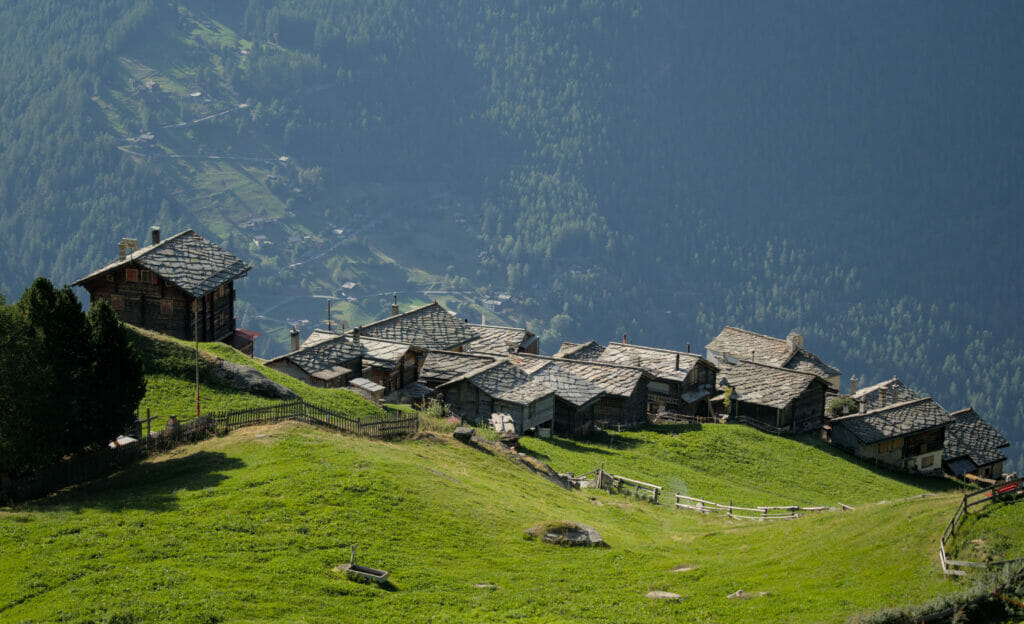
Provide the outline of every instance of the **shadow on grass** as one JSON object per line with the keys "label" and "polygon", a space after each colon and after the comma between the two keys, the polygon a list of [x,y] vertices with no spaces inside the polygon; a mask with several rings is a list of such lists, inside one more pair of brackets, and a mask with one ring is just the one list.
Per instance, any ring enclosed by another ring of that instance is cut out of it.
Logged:
{"label": "shadow on grass", "polygon": [[242,460],[217,452],[201,451],[186,456],[150,463],[135,464],[118,473],[108,477],[70,488],[42,504],[42,509],[64,510],[97,509],[109,511],[118,511],[126,509],[138,509],[150,511],[172,511],[178,509],[178,496],[181,491],[197,491],[217,486],[227,478],[224,472],[244,468],[246,464]]}
{"label": "shadow on grass", "polygon": [[840,448],[808,435],[799,435],[785,437],[812,446],[818,450],[857,465],[877,475],[911,486],[920,488],[933,493],[944,493],[962,491],[963,485],[941,476],[931,476],[901,472],[857,457]]}

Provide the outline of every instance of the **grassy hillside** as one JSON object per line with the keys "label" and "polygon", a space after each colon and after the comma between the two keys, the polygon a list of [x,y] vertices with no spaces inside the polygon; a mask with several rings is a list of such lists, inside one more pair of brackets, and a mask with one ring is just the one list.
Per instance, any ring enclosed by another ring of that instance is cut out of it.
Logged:
{"label": "grassy hillside", "polygon": [[523,446],[531,454],[548,462],[559,472],[585,473],[602,464],[608,472],[663,486],[668,494],[677,493],[740,506],[773,505],[835,506],[841,502],[849,505],[900,499],[925,493],[955,490],[956,486],[949,480],[897,474],[860,461],[845,453],[807,436],[792,439],[769,435],[744,425],[655,426],[646,431],[600,434],[587,441],[529,438],[523,439]]}
{"label": "grassy hillside", "polygon": [[[940,574],[934,550],[938,534],[955,506],[955,495],[943,495],[766,525],[713,519],[602,492],[563,490],[505,458],[428,434],[402,443],[371,442],[289,422],[271,426],[248,428],[149,460],[108,479],[72,489],[41,502],[0,510],[0,551],[4,552],[5,572],[0,578],[0,619],[7,621],[219,621],[652,622],[839,622],[856,612],[927,600],[958,588]],[[524,540],[523,530],[551,519],[580,521],[599,529],[610,549],[570,549]],[[349,581],[330,570],[348,559],[348,545],[359,544],[357,562],[391,571],[391,591]],[[652,589],[681,593],[680,603],[653,602],[643,596]],[[771,592],[770,596],[741,602],[725,598],[736,590]],[[726,456],[723,475],[736,468],[737,461]],[[678,566],[693,566],[689,572],[672,572]]]}
{"label": "grassy hillside", "polygon": [[[316,388],[270,368],[223,343],[200,343],[200,394],[202,411],[206,413],[272,405],[280,400],[258,396],[235,388],[216,376],[213,372],[217,358],[241,364],[257,370],[270,379],[294,391],[300,398],[350,416],[367,419],[379,416],[382,412],[379,407],[348,390]],[[133,344],[142,357],[147,381],[147,392],[140,405],[140,412],[148,411],[154,416],[153,427],[161,427],[171,415],[186,416],[195,414],[195,345],[150,331],[130,326]]]}

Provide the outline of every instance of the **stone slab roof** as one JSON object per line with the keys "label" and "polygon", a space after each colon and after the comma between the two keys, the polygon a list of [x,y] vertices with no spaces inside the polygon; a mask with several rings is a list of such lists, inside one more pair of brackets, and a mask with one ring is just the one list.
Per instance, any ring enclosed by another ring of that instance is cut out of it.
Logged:
{"label": "stone slab roof", "polygon": [[431,351],[427,354],[420,372],[420,378],[428,383],[439,384],[448,382],[487,366],[495,364],[500,359],[484,354],[473,354],[439,351]]}
{"label": "stone slab roof", "polygon": [[604,390],[599,386],[575,374],[561,363],[557,362],[549,362],[533,373],[533,378],[538,379],[554,390],[557,396],[577,407],[582,406],[598,398],[604,394]]}
{"label": "stone slab roof", "polygon": [[554,389],[550,387],[542,381],[534,378],[525,370],[507,360],[502,360],[452,381],[451,383],[467,380],[481,390],[495,399],[522,405],[527,405],[554,393]]}
{"label": "stone slab roof", "polygon": [[580,344],[568,342],[563,342],[559,350],[553,357],[577,360],[598,360],[605,350],[603,346],[592,340],[588,342]]}
{"label": "stone slab roof", "polygon": [[515,350],[525,346],[537,338],[526,329],[494,326],[469,324],[469,328],[477,336],[465,347],[468,351],[476,353],[485,353],[504,357],[509,351],[509,344]]}
{"label": "stone slab roof", "polygon": [[288,360],[310,375],[337,366],[343,366],[363,356],[363,346],[355,341],[348,335],[339,335],[332,339],[324,341],[272,359],[267,361],[268,365]]}
{"label": "stone slab roof", "polygon": [[1010,447],[1010,442],[984,420],[971,407],[950,414],[955,421],[947,427],[943,457],[944,461],[951,461],[960,458],[967,457],[979,467],[1001,461],[1005,461],[1006,457],[999,449]]}
{"label": "stone slab roof", "polygon": [[733,387],[735,392],[732,398],[745,402],[774,408],[783,409],[807,390],[813,383],[824,383],[816,375],[774,366],[741,360],[735,365],[722,367],[717,379],[719,388]]}
{"label": "stone slab roof", "polygon": [[73,283],[77,286],[84,285],[88,281],[113,269],[135,263],[155,273],[161,278],[197,298],[208,294],[226,282],[243,277],[253,267],[190,229],[163,240],[157,244],[144,247],[127,255],[125,259],[114,262]]}
{"label": "stone slab roof", "polygon": [[631,396],[640,382],[650,377],[644,370],[636,367],[624,366],[588,360],[577,360],[561,358],[556,358],[527,354],[517,354],[516,359],[525,369],[533,371],[538,370],[551,361],[559,362],[569,372],[596,385],[610,395],[621,397],[627,397]]}
{"label": "stone slab roof", "polygon": [[824,378],[832,377],[840,374],[839,370],[826,364],[814,354],[801,347],[794,351],[790,351],[786,340],[772,337],[727,325],[714,340],[706,346],[707,350],[727,354],[738,360],[751,360],[761,363],[811,373]]}
{"label": "stone slab roof", "polygon": [[359,329],[361,336],[379,338],[413,345],[431,350],[449,350],[465,344],[478,337],[475,331],[467,324],[450,314],[436,302],[363,326]]}
{"label": "stone slab roof", "polygon": [[363,364],[387,369],[395,368],[399,365],[401,360],[410,349],[423,352],[422,350],[408,344],[372,338],[360,338],[363,355]]}
{"label": "stone slab roof", "polygon": [[902,383],[897,377],[860,389],[850,396],[864,405],[865,411],[871,411],[886,406],[922,398],[922,396]]}
{"label": "stone slab roof", "polygon": [[[704,359],[696,354],[664,349],[612,342],[604,350],[598,359],[599,361],[642,368],[655,377],[684,382],[694,366]],[[716,368],[707,361],[708,365]]]}
{"label": "stone slab roof", "polygon": [[341,335],[335,332],[322,329],[316,328],[305,341],[304,340],[300,347],[304,348],[330,340],[331,340]]}
{"label": "stone slab roof", "polygon": [[861,444],[873,444],[884,440],[902,437],[938,427],[945,427],[955,422],[951,415],[937,403],[929,398],[919,398],[863,413],[831,419],[831,426],[834,430],[838,427],[846,428]]}

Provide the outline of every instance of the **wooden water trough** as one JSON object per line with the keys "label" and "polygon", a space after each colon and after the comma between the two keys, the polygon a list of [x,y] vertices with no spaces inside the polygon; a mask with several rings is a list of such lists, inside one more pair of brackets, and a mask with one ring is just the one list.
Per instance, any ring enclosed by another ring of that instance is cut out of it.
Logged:
{"label": "wooden water trough", "polygon": [[386,583],[389,573],[388,571],[377,569],[359,565],[354,562],[356,546],[352,544],[350,562],[345,564],[341,564],[333,569],[337,572],[344,572],[351,576],[366,579],[381,584]]}

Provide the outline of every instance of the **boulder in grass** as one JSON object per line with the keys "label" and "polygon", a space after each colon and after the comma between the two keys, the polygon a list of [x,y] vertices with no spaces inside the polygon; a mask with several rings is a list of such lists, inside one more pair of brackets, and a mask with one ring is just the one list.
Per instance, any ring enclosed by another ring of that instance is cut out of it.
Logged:
{"label": "boulder in grass", "polygon": [[526,530],[527,538],[541,539],[545,542],[559,545],[576,546],[606,547],[608,546],[595,528],[583,524],[572,522],[549,522],[536,525]]}
{"label": "boulder in grass", "polygon": [[769,595],[769,592],[746,592],[741,589],[727,596],[727,598],[732,599],[746,599],[764,597]]}
{"label": "boulder in grass", "polygon": [[455,429],[453,433],[453,437],[458,440],[465,443],[469,443],[475,434],[475,429],[470,427],[460,426]]}
{"label": "boulder in grass", "polygon": [[681,599],[681,595],[670,592],[657,590],[659,591],[651,591],[646,594],[646,597],[653,600],[668,600],[677,602]]}

